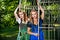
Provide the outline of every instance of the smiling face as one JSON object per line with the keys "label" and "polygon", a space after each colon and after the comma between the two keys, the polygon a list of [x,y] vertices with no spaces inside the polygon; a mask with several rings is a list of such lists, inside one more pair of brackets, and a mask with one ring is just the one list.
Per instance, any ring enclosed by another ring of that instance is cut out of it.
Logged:
{"label": "smiling face", "polygon": [[19,12],[19,16],[22,20],[24,17],[24,13],[23,12]]}
{"label": "smiling face", "polygon": [[31,14],[32,19],[33,18],[37,18],[38,16],[37,12],[36,11],[32,11]]}
{"label": "smiling face", "polygon": [[[31,23],[34,23],[34,24],[37,23],[38,20],[38,12],[36,10],[31,10],[31,13],[30,13],[30,21]],[[35,23],[34,22],[35,22]]]}
{"label": "smiling face", "polygon": [[18,12],[18,17],[22,19],[21,20],[26,22],[28,18],[27,17],[26,13],[21,11]]}

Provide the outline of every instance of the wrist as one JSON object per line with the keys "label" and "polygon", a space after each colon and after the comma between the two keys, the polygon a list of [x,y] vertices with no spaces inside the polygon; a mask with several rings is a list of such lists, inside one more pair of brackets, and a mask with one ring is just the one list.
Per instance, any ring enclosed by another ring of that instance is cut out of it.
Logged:
{"label": "wrist", "polygon": [[32,33],[32,35],[35,35],[35,33]]}
{"label": "wrist", "polygon": [[36,35],[38,33],[32,33],[32,35]]}

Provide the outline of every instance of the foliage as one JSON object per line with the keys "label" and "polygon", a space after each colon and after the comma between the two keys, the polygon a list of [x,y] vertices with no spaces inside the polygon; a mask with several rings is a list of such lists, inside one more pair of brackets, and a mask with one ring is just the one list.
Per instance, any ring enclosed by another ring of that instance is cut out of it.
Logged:
{"label": "foliage", "polygon": [[[15,17],[14,17],[14,11],[18,5],[19,3],[19,0],[0,0],[0,35],[3,34],[3,36],[5,36],[11,33],[12,35],[9,36],[12,36],[16,34],[17,35],[16,33],[18,32],[15,32],[15,31],[18,31],[18,27],[17,26],[18,25],[15,19]],[[55,19],[53,17],[55,15],[57,19],[57,14],[59,14],[60,13],[60,10],[57,9],[60,7],[60,5],[59,4],[51,4],[52,5],[46,6],[46,8],[47,10],[50,10],[52,15],[53,15],[51,19]],[[31,0],[27,0],[28,2],[25,2],[25,0],[22,0],[22,5],[24,7],[24,6],[33,6],[35,4],[36,5],[36,3],[33,3],[33,2],[37,2],[32,0],[32,1]],[[45,16],[47,20],[46,20],[47,22],[49,21],[48,19],[49,19],[49,16],[50,15],[49,12],[47,12],[45,11],[47,15]],[[54,22],[54,20],[52,22]],[[6,35],[4,35],[5,33]],[[52,11],[51,10],[52,10]],[[15,34],[14,33],[15,33]],[[12,37],[13,38],[13,37]],[[9,40],[9,39],[8,40]]]}
{"label": "foliage", "polygon": [[60,5],[58,4],[52,4],[48,6],[47,5],[47,10],[53,10],[50,12],[54,15],[56,15],[60,12],[59,9]]}

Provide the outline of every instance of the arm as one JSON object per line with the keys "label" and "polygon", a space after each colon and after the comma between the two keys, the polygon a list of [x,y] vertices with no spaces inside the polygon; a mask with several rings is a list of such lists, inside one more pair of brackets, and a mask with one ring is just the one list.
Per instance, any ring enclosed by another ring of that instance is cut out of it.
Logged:
{"label": "arm", "polygon": [[44,18],[44,10],[40,5],[40,9],[42,13],[41,16],[42,21]]}
{"label": "arm", "polygon": [[16,21],[20,24],[21,23],[21,19],[19,18],[17,14],[17,9],[18,11],[19,6],[15,9],[14,13],[14,17],[15,15]]}
{"label": "arm", "polygon": [[31,35],[39,36],[38,33],[35,33],[31,32],[31,28],[29,27],[28,26],[27,33]]}
{"label": "arm", "polygon": [[28,26],[27,32],[28,34],[32,35],[35,34],[31,32],[31,28],[29,27]]}
{"label": "arm", "polygon": [[17,7],[14,12],[14,15],[17,20],[19,18],[17,14],[18,7]]}
{"label": "arm", "polygon": [[39,6],[38,0],[37,0],[37,4],[42,13],[41,16],[42,21],[44,18],[44,10],[41,6],[40,4]]}

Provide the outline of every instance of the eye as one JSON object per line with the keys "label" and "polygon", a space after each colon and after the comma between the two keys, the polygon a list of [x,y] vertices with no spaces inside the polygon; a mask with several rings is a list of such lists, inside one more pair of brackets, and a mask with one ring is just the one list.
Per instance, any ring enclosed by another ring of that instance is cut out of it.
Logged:
{"label": "eye", "polygon": [[24,14],[20,14],[18,15],[22,15]]}

